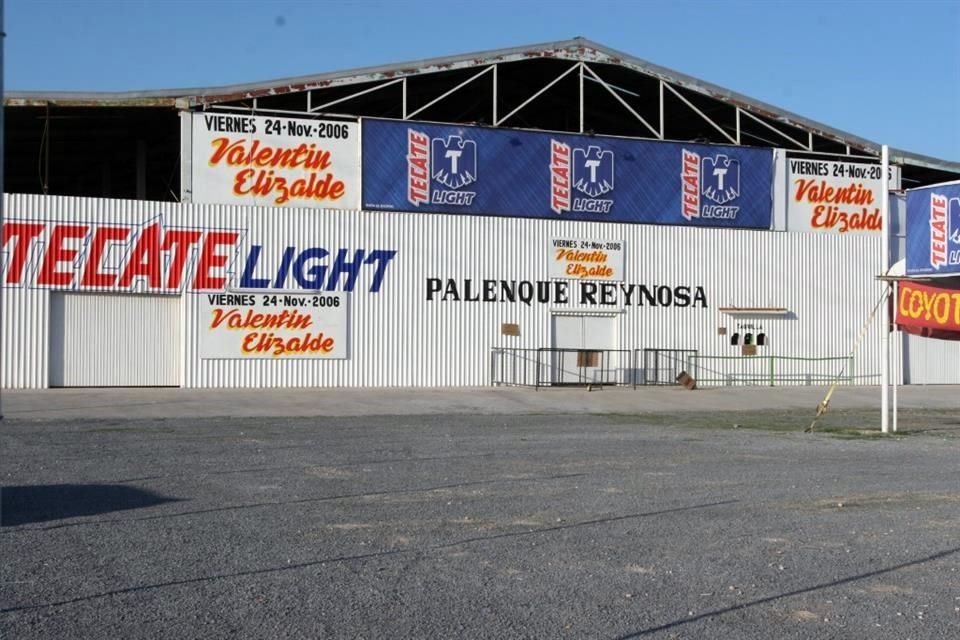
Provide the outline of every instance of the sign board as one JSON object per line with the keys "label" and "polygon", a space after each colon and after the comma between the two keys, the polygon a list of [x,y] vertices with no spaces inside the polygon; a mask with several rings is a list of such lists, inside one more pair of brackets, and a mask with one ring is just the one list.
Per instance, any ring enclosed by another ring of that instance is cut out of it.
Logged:
{"label": "sign board", "polygon": [[[836,233],[881,233],[881,165],[856,162],[799,158],[787,158],[788,199],[787,206],[788,230]],[[899,189],[900,167],[891,166],[889,189]]]}
{"label": "sign board", "polygon": [[501,334],[507,336],[521,336],[519,324],[515,323],[501,323]]}
{"label": "sign board", "polygon": [[296,207],[357,209],[359,205],[359,125],[355,122],[299,119],[204,112],[192,114],[191,195],[192,202],[234,205],[258,205],[276,207]]}
{"label": "sign board", "polygon": [[203,295],[200,305],[200,326],[199,345],[200,357],[206,359],[285,359],[308,358],[342,359],[347,357],[347,344],[346,295],[340,292],[264,293],[245,292],[241,293],[220,293]]}
{"label": "sign board", "polygon": [[513,216],[519,217],[765,229],[771,228],[773,157],[772,150],[742,147],[644,141],[631,139],[393,121],[363,120],[363,209]]}
{"label": "sign board", "polygon": [[549,250],[549,277],[559,279],[578,279],[624,281],[624,242],[619,240],[590,240],[567,238],[552,238]]}
{"label": "sign board", "polygon": [[960,182],[915,189],[907,192],[906,247],[906,275],[951,275],[960,274]]}
{"label": "sign board", "polygon": [[912,329],[921,328],[960,332],[960,289],[947,289],[905,281],[900,281],[896,311],[896,324]]}

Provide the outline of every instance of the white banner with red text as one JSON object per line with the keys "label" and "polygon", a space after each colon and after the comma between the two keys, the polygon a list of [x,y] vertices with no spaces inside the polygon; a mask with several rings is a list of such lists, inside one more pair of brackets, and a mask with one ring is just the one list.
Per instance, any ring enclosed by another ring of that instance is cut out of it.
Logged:
{"label": "white banner with red text", "polygon": [[[789,231],[805,231],[839,233],[879,233],[881,229],[881,168],[880,164],[788,157],[787,162],[787,227]],[[889,188],[896,191],[900,185],[900,167],[891,166]]]}
{"label": "white banner with red text", "polygon": [[561,238],[553,237],[549,249],[549,278],[557,279],[624,281],[624,242],[620,240],[592,240],[573,238]]}
{"label": "white banner with red text", "polygon": [[353,122],[284,118],[204,112],[192,114],[191,200],[196,203],[348,209],[359,209],[360,191],[359,123]]}
{"label": "white banner with red text", "polygon": [[347,359],[347,333],[346,294],[340,292],[318,291],[313,292],[281,293],[246,292],[214,293],[204,295],[200,304],[201,329],[199,337],[200,357],[204,359],[277,359],[308,358]]}

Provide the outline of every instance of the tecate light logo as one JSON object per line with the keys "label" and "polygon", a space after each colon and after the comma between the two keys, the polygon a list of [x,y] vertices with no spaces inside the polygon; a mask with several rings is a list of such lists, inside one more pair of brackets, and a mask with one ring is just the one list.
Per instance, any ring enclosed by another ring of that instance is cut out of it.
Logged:
{"label": "tecate light logo", "polygon": [[939,270],[943,266],[960,264],[960,198],[949,198],[944,195],[933,193],[930,200],[930,263],[932,267]]}
{"label": "tecate light logo", "polygon": [[3,249],[10,257],[4,266],[3,285],[73,290],[98,289],[155,292],[195,291],[219,291],[229,286],[243,289],[292,288],[316,291],[354,291],[362,275],[368,279],[370,293],[379,292],[388,268],[398,251],[389,249],[359,249],[286,246],[280,255],[273,253],[270,259],[261,244],[241,245],[241,238],[247,230],[165,226],[160,218],[155,218],[138,225],[114,223],[62,222],[38,220],[8,220],[2,225]]}
{"label": "tecate light logo", "polygon": [[475,140],[466,140],[460,136],[450,136],[445,140],[441,138],[431,138],[425,133],[408,128],[407,147],[407,199],[414,207],[425,203],[470,206],[477,193],[463,189],[477,181],[477,149]]}
{"label": "tecate light logo", "polygon": [[740,207],[727,204],[740,196],[740,163],[723,154],[702,158],[699,153],[683,149],[681,174],[682,190],[681,213],[686,220],[697,218],[724,219],[734,220]]}
{"label": "tecate light logo", "polygon": [[[586,149],[573,147],[552,138],[550,153],[551,210],[558,214],[570,211],[593,213],[609,213],[614,203],[613,199],[602,199],[601,196],[608,194],[614,189],[614,153],[609,150],[603,150],[600,146],[590,145]],[[572,196],[572,189],[579,191],[584,197]]]}

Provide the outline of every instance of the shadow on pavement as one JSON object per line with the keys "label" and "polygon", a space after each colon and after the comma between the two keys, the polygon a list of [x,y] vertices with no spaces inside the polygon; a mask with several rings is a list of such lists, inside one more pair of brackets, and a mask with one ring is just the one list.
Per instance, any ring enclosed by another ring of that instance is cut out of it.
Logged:
{"label": "shadow on pavement", "polygon": [[77,517],[150,507],[180,500],[163,496],[150,491],[124,485],[106,484],[56,484],[51,485],[17,486],[3,487],[0,494],[0,525],[5,527]]}

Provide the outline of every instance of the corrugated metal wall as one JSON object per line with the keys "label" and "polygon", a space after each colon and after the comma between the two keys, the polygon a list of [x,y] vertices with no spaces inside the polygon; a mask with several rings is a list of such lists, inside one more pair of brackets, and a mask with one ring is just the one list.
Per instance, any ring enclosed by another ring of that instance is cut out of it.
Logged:
{"label": "corrugated metal wall", "polygon": [[903,341],[904,358],[907,365],[904,375],[904,381],[908,384],[957,384],[960,379],[960,342],[954,342],[928,339],[923,337],[905,334]]}
{"label": "corrugated metal wall", "polygon": [[[768,342],[760,354],[817,357],[846,356],[882,289],[874,278],[879,266],[879,237],[746,231],[414,213],[298,210],[17,195],[6,196],[7,218],[140,224],[161,216],[165,227],[208,227],[244,230],[239,251],[242,263],[251,243],[265,247],[259,263],[276,267],[286,246],[397,250],[378,294],[369,292],[369,272],[363,272],[354,292],[349,295],[350,355],[347,360],[201,360],[198,356],[199,293],[183,293],[183,385],[192,387],[371,386],[452,386],[489,384],[492,346],[542,347],[551,345],[551,313],[578,309],[618,313],[620,348],[692,348],[709,355],[737,355],[727,336],[718,335],[718,326],[733,331],[738,322],[762,323]],[[426,300],[426,278],[463,279],[547,280],[550,240],[555,237],[625,241],[627,284],[704,287],[709,307],[666,307]],[[48,290],[5,288],[3,386],[40,387],[48,384]],[[863,383],[879,382],[879,322],[873,323],[856,359],[856,374]],[[787,307],[787,317],[738,318],[717,311],[721,307]],[[520,337],[499,335],[503,322],[520,324]],[[40,256],[33,255],[27,267],[35,270]],[[243,264],[231,267],[235,278]]]}
{"label": "corrugated metal wall", "polygon": [[[2,317],[2,356],[0,364],[0,385],[4,388],[42,388],[48,385],[48,323],[49,291],[4,287],[3,294],[3,306],[0,310]],[[8,254],[4,253],[2,257],[6,268]]]}

